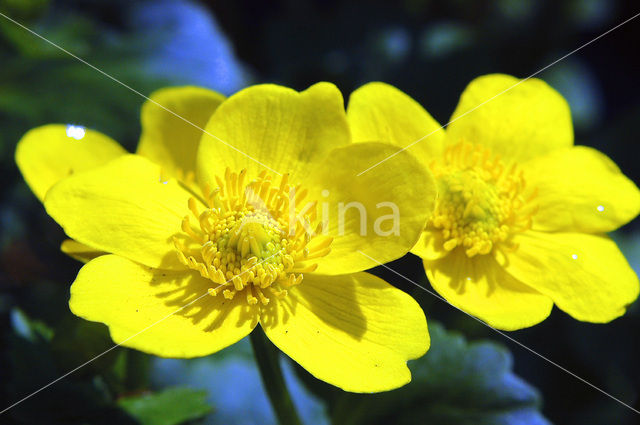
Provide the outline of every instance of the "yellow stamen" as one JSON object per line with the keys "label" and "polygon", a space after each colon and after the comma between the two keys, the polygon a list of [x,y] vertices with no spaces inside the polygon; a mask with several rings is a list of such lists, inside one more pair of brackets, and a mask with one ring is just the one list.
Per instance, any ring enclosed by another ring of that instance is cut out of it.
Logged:
{"label": "yellow stamen", "polygon": [[[287,296],[287,288],[300,284],[304,273],[313,272],[318,266],[312,261],[329,254],[332,238],[308,233],[306,229],[322,229],[321,223],[318,224],[316,203],[298,204],[307,194],[307,190],[291,186],[288,174],[283,175],[278,183],[264,171],[256,179],[245,183],[246,169],[236,173],[226,169],[223,178],[216,176],[217,187],[213,189],[204,188],[204,206],[193,197],[187,202],[191,215],[184,218],[181,225],[183,236],[177,235],[174,240],[179,260],[186,266],[199,272],[202,276],[211,280],[215,284],[209,290],[210,296],[217,296],[221,293],[224,298],[233,299],[237,293],[243,292],[248,304],[255,305],[259,300],[264,306],[270,302],[270,294],[277,298]],[[290,202],[295,202],[295,220],[291,220]]]}
{"label": "yellow stamen", "polygon": [[431,169],[438,182],[439,194],[435,211],[427,226],[431,230],[441,231],[444,241],[443,248],[449,252],[461,246],[468,257],[489,254],[497,244],[506,244],[509,236],[515,232],[527,229],[531,224],[531,215],[535,208],[524,208],[525,204],[530,206],[531,198],[525,200],[523,196],[525,185],[523,173],[515,164],[506,164],[484,147],[467,143],[460,143],[447,149],[442,160],[432,162]]}

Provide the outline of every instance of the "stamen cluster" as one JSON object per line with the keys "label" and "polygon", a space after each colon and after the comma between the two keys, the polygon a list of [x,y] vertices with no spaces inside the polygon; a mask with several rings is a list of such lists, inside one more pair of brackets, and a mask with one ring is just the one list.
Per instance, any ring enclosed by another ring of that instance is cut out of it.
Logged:
{"label": "stamen cluster", "polygon": [[229,300],[242,291],[250,305],[259,301],[265,305],[269,303],[271,296],[284,297],[287,293],[287,289],[302,282],[304,273],[314,271],[318,265],[312,261],[329,254],[332,238],[321,235],[322,225],[318,222],[315,202],[306,205],[304,209],[296,208],[304,199],[308,192],[298,186],[294,187],[289,184],[289,175],[283,175],[277,185],[266,172],[262,172],[256,179],[245,184],[246,170],[235,173],[227,169],[223,178],[216,177],[217,187],[212,190],[205,190],[204,201],[206,208],[200,212],[196,198],[189,199],[190,215],[185,216],[182,223],[182,233],[173,238],[181,262],[217,285],[208,291],[213,297],[220,293]]}
{"label": "stamen cluster", "polygon": [[490,253],[497,244],[507,241],[511,233],[530,228],[532,211],[529,207],[531,198],[525,199],[524,194],[525,182],[523,173],[515,163],[505,164],[498,156],[494,156],[488,148],[463,142],[449,147],[445,152],[443,161],[433,162],[431,168],[438,183],[439,195],[434,213],[427,227],[441,231],[444,241],[443,248],[450,252],[458,246],[463,247],[467,256],[471,257]]}

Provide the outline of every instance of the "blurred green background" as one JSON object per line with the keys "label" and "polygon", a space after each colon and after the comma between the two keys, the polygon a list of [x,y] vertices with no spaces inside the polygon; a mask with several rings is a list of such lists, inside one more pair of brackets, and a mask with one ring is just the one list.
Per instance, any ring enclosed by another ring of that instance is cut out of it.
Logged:
{"label": "blurred green background", "polygon": [[[440,123],[446,123],[465,85],[477,75],[500,72],[526,77],[639,12],[637,2],[605,0],[389,1],[250,1],[0,0],[0,11],[146,95],[166,85],[196,84],[230,94],[252,83],[275,82],[301,90],[320,80],[332,81],[346,94],[367,81],[381,80],[395,85],[421,102]],[[81,265],[58,252],[63,234],[26,186],[12,159],[16,143],[29,128],[52,122],[83,125],[102,131],[133,151],[140,133],[139,110],[144,99],[0,16],[0,367],[0,410],[113,346],[105,327],[75,318],[67,309],[68,289]],[[415,380],[403,389],[381,395],[350,395],[315,380],[289,360],[283,358],[287,382],[305,424],[427,423],[432,424],[639,424],[638,415],[386,270],[375,270],[388,281],[414,295],[425,309],[432,334],[432,347],[427,356],[410,364]],[[0,416],[0,423],[67,424],[132,423],[167,425],[183,423],[232,424],[275,424],[247,340],[215,355],[190,361],[154,358],[120,346]],[[538,75],[566,96],[572,108],[577,143],[593,146],[608,154],[633,181],[640,182],[638,154],[640,99],[639,17]],[[636,302],[625,316],[607,325],[581,324],[555,308],[550,318],[534,328],[508,334],[580,376],[639,409],[640,375],[640,308]],[[637,219],[614,235],[636,271],[640,270],[640,224]],[[407,256],[391,266],[415,281],[428,285],[417,257]]]}

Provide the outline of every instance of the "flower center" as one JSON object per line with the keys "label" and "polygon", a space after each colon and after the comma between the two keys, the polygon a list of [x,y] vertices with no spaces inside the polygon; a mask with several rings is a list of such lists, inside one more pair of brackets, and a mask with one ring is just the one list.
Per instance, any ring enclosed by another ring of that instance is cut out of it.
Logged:
{"label": "flower center", "polygon": [[[272,296],[281,297],[287,295],[287,289],[302,282],[304,273],[314,271],[318,265],[312,261],[329,254],[332,238],[321,234],[322,227],[318,220],[315,202],[307,203],[304,208],[298,208],[308,191],[289,185],[287,174],[283,175],[277,186],[271,176],[264,172],[256,179],[245,184],[246,169],[236,173],[227,169],[223,180],[216,176],[217,186],[214,190],[204,189],[206,208],[200,212],[195,197],[189,200],[190,215],[185,216],[182,223],[182,233],[173,239],[180,261],[189,268],[197,271],[217,285],[208,291],[213,297],[221,293],[225,298],[230,299],[242,292],[249,304],[268,304]],[[190,221],[195,218],[195,225]]]}
{"label": "flower center", "polygon": [[496,245],[507,240],[512,233],[530,228],[532,212],[524,205],[531,205],[523,195],[525,184],[523,173],[515,164],[506,164],[498,157],[492,155],[491,151],[484,147],[463,142],[448,148],[445,152],[443,161],[431,163],[431,168],[438,183],[439,194],[435,211],[427,227],[432,230],[441,230],[444,241],[443,248],[450,252],[458,246],[463,247],[467,256],[471,257],[490,253]]}

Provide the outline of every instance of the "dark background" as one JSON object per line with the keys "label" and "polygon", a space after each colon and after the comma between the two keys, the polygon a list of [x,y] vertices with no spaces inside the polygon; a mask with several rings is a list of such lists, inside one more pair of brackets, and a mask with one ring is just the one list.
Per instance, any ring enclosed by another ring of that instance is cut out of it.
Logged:
{"label": "dark background", "polygon": [[[157,87],[180,84],[204,85],[229,95],[250,83],[275,82],[301,90],[322,79],[335,83],[346,95],[367,81],[380,80],[393,84],[415,98],[441,123],[445,125],[466,83],[482,74],[500,72],[525,78],[639,12],[637,2],[597,0],[541,1],[430,1],[422,0],[372,1],[205,1],[197,2],[0,0],[0,10],[148,96]],[[12,158],[16,143],[29,128],[51,122],[83,124],[106,133],[133,151],[139,134],[138,114],[143,99],[0,17],[0,347],[1,409],[37,388],[49,374],[54,378],[110,346],[103,329],[86,331],[67,310],[68,287],[80,266],[57,249],[64,236],[23,182]],[[537,75],[561,92],[571,104],[577,144],[593,146],[608,154],[633,181],[640,182],[638,154],[640,107],[639,17]],[[515,339],[640,410],[640,309],[636,302],[625,316],[604,326],[577,322],[555,308],[550,318],[534,328],[508,333]],[[383,270],[378,270],[388,281],[413,294],[423,306],[429,321],[435,320],[471,339],[490,339],[507,347],[513,355],[515,373],[538,389],[544,401],[541,413],[554,424],[636,424],[640,417],[594,389],[449,306]],[[131,350],[119,349],[129,357],[119,390],[134,393],[145,388],[150,374],[163,372]],[[54,338],[43,342],[42,350],[22,351],[18,310],[37,324],[53,328]],[[640,266],[640,222],[636,220],[613,235],[637,272]],[[75,380],[66,387],[61,384],[44,391],[32,408],[47,409],[83,384]],[[99,404],[102,413],[70,414],[61,421],[91,423],[121,414],[112,404]],[[391,266],[415,281],[426,283],[418,258],[408,255]],[[96,363],[78,373],[88,379],[104,371]],[[36,420],[24,411],[10,419],[24,424]],[[70,411],[92,404],[77,398]],[[46,369],[44,352],[51,353],[54,365]],[[24,380],[25,373],[40,376],[39,380]]]}

